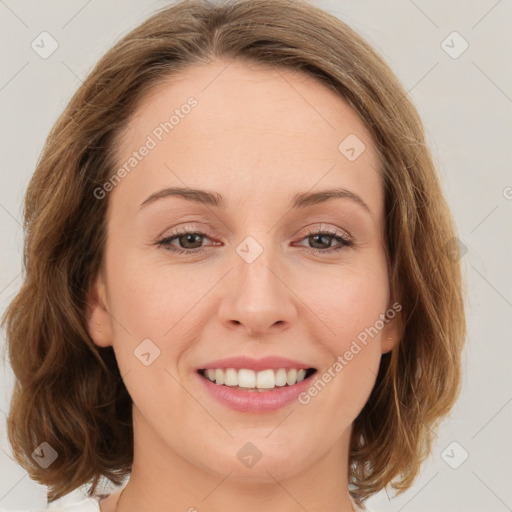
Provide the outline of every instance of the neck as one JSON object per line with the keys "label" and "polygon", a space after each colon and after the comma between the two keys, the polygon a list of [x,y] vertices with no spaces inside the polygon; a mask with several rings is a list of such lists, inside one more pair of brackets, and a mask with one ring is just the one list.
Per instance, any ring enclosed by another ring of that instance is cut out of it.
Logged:
{"label": "neck", "polygon": [[331,449],[306,467],[294,466],[290,460],[280,465],[265,466],[263,455],[260,461],[250,469],[249,479],[236,474],[240,464],[237,458],[233,471],[220,471],[202,466],[200,460],[195,463],[182,457],[162,441],[149,426],[139,419],[133,423],[139,428],[134,430],[134,459],[130,479],[118,501],[117,512],[151,511],[158,512],[173,510],[220,512],[229,509],[239,509],[245,512],[260,512],[265,509],[270,509],[274,512],[295,512],[299,510],[321,510],[325,512],[353,512],[353,503],[348,491],[348,449],[351,430],[346,431]]}

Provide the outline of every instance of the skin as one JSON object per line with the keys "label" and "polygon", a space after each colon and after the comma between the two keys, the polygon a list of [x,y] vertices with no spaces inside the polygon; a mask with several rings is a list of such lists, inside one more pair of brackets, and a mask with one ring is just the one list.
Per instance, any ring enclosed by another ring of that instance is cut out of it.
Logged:
{"label": "skin", "polygon": [[[90,291],[89,331],[97,346],[113,346],[123,379],[133,400],[134,446],[133,471],[119,504],[119,512],[189,510],[216,512],[227,510],[291,512],[299,510],[350,511],[352,506],[347,487],[348,448],[352,423],[366,403],[375,381],[381,354],[392,349],[399,336],[396,320],[391,321],[306,405],[295,402],[275,412],[256,414],[233,411],[211,398],[196,375],[196,369],[214,359],[236,355],[254,356],[279,355],[303,361],[318,369],[317,378],[345,353],[359,333],[373,324],[392,305],[384,246],[384,195],[378,160],[369,132],[349,104],[311,76],[285,69],[275,70],[255,64],[216,60],[187,70],[177,79],[165,81],[143,99],[123,135],[118,161],[121,166],[154,129],[193,95],[199,103],[110,193],[107,219],[108,233],[103,267]],[[171,186],[207,189],[224,195],[228,207],[207,206],[176,197],[162,198],[140,207],[149,195]],[[362,197],[370,212],[350,198],[338,199],[290,210],[291,197],[298,192],[312,192],[340,186]],[[204,247],[204,253],[174,254],[157,242],[185,225],[195,232],[211,232],[186,246],[187,238],[173,238],[173,247]],[[340,244],[335,237],[308,239],[307,228],[331,228],[353,240],[353,245],[333,253]],[[349,161],[337,147],[350,134],[355,134],[367,147],[355,161]],[[146,367],[134,355],[134,350],[147,337],[159,348],[161,355]],[[249,265],[235,249],[249,235],[261,245],[263,253]],[[251,469],[240,462],[236,453],[249,441],[263,454]],[[115,511],[118,492],[100,503],[102,512]],[[308,252],[307,248],[323,250],[324,254]]]}

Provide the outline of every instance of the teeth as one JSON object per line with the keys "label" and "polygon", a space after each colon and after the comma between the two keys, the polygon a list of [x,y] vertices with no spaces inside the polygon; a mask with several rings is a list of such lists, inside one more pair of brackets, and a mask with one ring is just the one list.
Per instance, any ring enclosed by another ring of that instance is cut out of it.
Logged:
{"label": "teeth", "polygon": [[216,383],[220,385],[223,384],[224,384],[225,375],[222,369],[216,369],[215,372],[215,377]]}
{"label": "teeth", "polygon": [[[232,368],[230,368],[225,371],[224,385],[230,386],[234,386],[238,385],[238,378],[236,370]],[[222,370],[218,370],[216,371],[220,371]]]}
{"label": "teeth", "polygon": [[287,383],[287,372],[283,367],[276,372],[275,379],[275,385],[278,386],[285,386]]}
{"label": "teeth", "polygon": [[293,385],[304,380],[306,373],[306,369],[291,369],[287,370],[283,368],[277,370],[269,369],[257,372],[250,369],[243,369],[237,370],[233,368],[224,369],[207,369],[204,374],[209,380],[219,385],[252,389],[272,389],[277,386],[280,387],[287,385]]}
{"label": "teeth", "polygon": [[290,369],[287,374],[287,383],[288,385],[292,385],[296,383],[297,381],[297,370],[295,369]]}
{"label": "teeth", "polygon": [[275,377],[274,372],[271,368],[267,370],[261,371],[256,374],[256,387],[259,389],[271,389],[275,387]]}
{"label": "teeth", "polygon": [[[238,372],[238,382],[231,385],[238,385],[244,388],[252,388],[256,387],[256,375],[253,370],[245,369],[240,369]],[[232,369],[234,372],[236,370]]]}

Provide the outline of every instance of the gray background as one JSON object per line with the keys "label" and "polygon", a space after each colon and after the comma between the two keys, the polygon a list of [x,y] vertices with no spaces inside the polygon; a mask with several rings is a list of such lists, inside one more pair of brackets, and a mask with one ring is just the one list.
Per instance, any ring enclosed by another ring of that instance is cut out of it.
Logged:
{"label": "gray background", "polygon": [[[384,491],[369,502],[375,511],[512,511],[511,470],[511,423],[512,409],[511,344],[512,292],[510,267],[512,248],[510,232],[512,207],[511,138],[512,125],[511,20],[511,0],[454,1],[396,0],[386,2],[321,0],[315,2],[351,25],[379,50],[405,86],[422,117],[459,230],[460,241],[468,251],[461,257],[468,287],[467,314],[469,335],[464,357],[464,388],[458,403],[438,433],[434,449],[411,490],[390,502]],[[21,284],[22,227],[21,222],[22,198],[49,130],[79,84],[103,53],[119,38],[167,2],[78,0],[45,2],[0,0],[0,86],[1,136],[0,213],[1,241],[0,299],[2,312]],[[13,378],[9,368],[0,368],[0,508],[45,508],[45,488],[31,481],[26,473],[9,458],[10,448],[5,437],[5,420]],[[48,31],[60,46],[49,58],[43,59],[30,47],[33,40],[43,31]],[[461,51],[463,41],[452,37],[443,42],[455,30],[470,44],[467,50],[455,59],[452,55]],[[84,498],[79,489],[60,502]]]}

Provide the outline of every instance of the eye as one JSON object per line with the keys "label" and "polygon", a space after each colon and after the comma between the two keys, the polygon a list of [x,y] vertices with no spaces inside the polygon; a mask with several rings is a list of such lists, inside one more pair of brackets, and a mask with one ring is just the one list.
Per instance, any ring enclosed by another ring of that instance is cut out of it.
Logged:
{"label": "eye", "polygon": [[[201,231],[184,228],[184,229],[175,232],[164,238],[157,243],[157,245],[163,247],[167,250],[180,254],[182,253],[195,254],[203,252],[205,250],[202,246],[202,239],[209,238],[207,234]],[[175,239],[181,246],[177,246],[172,243]]]}
{"label": "eye", "polygon": [[[316,254],[337,252],[350,247],[353,246],[353,241],[345,232],[329,227],[321,228],[311,229],[302,240],[306,241],[313,246],[311,247],[305,247],[309,252],[318,253]],[[337,241],[339,245],[336,247],[332,247],[331,245],[333,241]]]}
{"label": "eye", "polygon": [[[348,234],[328,226],[324,228],[310,229],[302,239],[313,246],[304,248],[308,251],[317,254],[321,254],[337,252],[353,246],[353,241]],[[209,238],[208,234],[204,232],[190,228],[184,228],[174,232],[157,242],[158,246],[177,254],[198,254],[203,252],[207,249],[203,245],[203,240]],[[332,241],[337,241],[339,245],[332,248]],[[211,245],[220,245],[218,242]]]}

